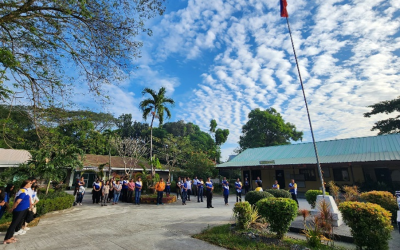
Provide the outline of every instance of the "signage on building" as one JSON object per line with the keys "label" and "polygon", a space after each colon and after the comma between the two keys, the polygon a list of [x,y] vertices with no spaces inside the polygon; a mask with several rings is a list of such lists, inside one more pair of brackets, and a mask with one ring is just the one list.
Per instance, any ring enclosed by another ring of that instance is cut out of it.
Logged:
{"label": "signage on building", "polygon": [[275,164],[275,161],[273,160],[268,160],[264,161],[259,161],[259,164],[262,165],[266,165]]}

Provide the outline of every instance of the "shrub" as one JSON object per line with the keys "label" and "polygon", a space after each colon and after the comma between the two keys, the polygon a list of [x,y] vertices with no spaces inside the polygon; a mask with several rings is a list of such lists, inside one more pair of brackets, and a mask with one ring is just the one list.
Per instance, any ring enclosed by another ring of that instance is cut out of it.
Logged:
{"label": "shrub", "polygon": [[289,191],[281,189],[268,189],[264,191],[271,194],[276,198],[291,198],[291,195]]}
{"label": "shrub", "polygon": [[392,222],[395,222],[396,220],[397,213],[398,207],[397,203],[396,198],[392,193],[385,191],[369,191],[371,192],[362,193],[361,196],[362,199],[368,202],[380,205],[383,208],[389,211],[392,215]]}
{"label": "shrub", "polygon": [[66,209],[72,207],[75,199],[76,198],[72,195],[68,194],[64,192],[52,192],[54,193],[49,193],[47,196],[43,194],[39,196],[40,201],[38,202],[37,207],[37,216],[40,216],[50,212],[55,211]]}
{"label": "shrub", "polygon": [[344,196],[346,201],[358,201],[360,196],[359,189],[358,191],[358,186],[354,186],[356,185],[352,186],[343,186],[343,189],[345,193]]}
{"label": "shrub", "polygon": [[234,218],[236,219],[236,224],[238,228],[247,229],[249,226],[251,222],[251,204],[250,206],[249,202],[246,201],[244,202],[239,202],[235,203],[233,210],[234,214]]}
{"label": "shrub", "polygon": [[249,191],[245,196],[245,200],[247,201],[252,205],[256,204],[259,200],[267,198],[273,198],[273,195],[269,193],[265,192],[253,191]]}
{"label": "shrub", "polygon": [[[322,195],[322,191],[320,190],[309,190],[305,193],[305,197],[307,201],[311,206],[312,209],[314,209],[316,204],[317,197],[318,195]],[[330,195],[328,194],[330,193],[326,192],[325,191],[326,195]]]}
{"label": "shrub", "polygon": [[297,215],[297,204],[294,200],[286,198],[269,198],[267,199],[263,199],[257,202],[256,205],[258,207],[258,211],[261,217],[265,218],[270,225],[270,229],[277,234],[278,239],[282,239],[284,235],[288,230],[292,222]]}
{"label": "shrub", "polygon": [[355,244],[361,249],[364,247],[367,249],[381,250],[385,250],[389,249],[388,242],[391,237],[391,232],[394,228],[391,224],[391,213],[380,206],[372,203],[350,202],[342,202],[339,207],[345,222],[351,229]]}
{"label": "shrub", "polygon": [[[38,194],[45,194],[46,193],[46,189],[48,188],[39,188],[38,190]],[[51,188],[49,188],[48,192],[49,194],[55,192],[55,189]]]}
{"label": "shrub", "polygon": [[329,181],[328,185],[330,189],[330,191],[337,205],[339,205],[340,201],[339,197],[340,193],[340,188],[336,185],[334,181]]}

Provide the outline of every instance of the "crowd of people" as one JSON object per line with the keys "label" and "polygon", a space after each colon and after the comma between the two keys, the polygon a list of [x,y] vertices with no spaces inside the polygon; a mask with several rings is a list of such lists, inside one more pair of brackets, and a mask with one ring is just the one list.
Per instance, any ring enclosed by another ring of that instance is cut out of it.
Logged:
{"label": "crowd of people", "polygon": [[[140,177],[136,180],[126,177],[119,180],[112,178],[106,181],[98,179],[92,184],[92,198],[93,204],[101,204],[101,206],[107,206],[107,203],[112,203],[113,206],[121,202],[133,203],[140,206],[140,200],[143,184]],[[186,205],[186,201],[191,201],[191,196],[197,197],[197,203],[203,202],[203,198],[206,198],[207,204],[207,208],[213,208],[212,203],[214,185],[210,177],[204,182],[203,178],[198,179],[196,176],[193,180],[189,177],[178,177],[176,184],[176,191],[177,199],[182,201],[182,205]],[[171,183],[169,178],[164,183],[164,179],[160,178],[159,182],[156,183],[154,187],[157,194],[157,205],[164,205],[162,199],[165,193],[168,198],[171,192]],[[234,188],[236,195],[236,202],[242,201],[242,193],[247,193],[251,188],[250,182],[245,177],[244,186],[238,177],[234,184]],[[83,197],[86,191],[84,179],[82,176],[76,187],[76,204],[81,206]],[[223,195],[226,207],[229,205],[230,186],[225,176],[222,181]],[[289,187],[289,191],[298,205],[297,196],[297,185],[292,178]],[[262,186],[262,180],[258,176],[255,182],[256,187],[254,191],[263,191]],[[280,189],[277,179],[271,189]]]}
{"label": "crowd of people", "polygon": [[[28,224],[33,220],[36,213],[36,205],[39,201],[37,193],[38,186],[35,178],[31,178],[23,181],[20,187],[16,193],[14,185],[8,184],[5,190],[0,189],[0,218],[3,216],[7,209],[12,212],[12,220],[10,225],[6,233],[3,244],[7,244],[14,243],[18,240],[14,236],[21,235],[25,235],[29,229]],[[12,207],[10,207],[10,201],[14,196],[14,202]]]}

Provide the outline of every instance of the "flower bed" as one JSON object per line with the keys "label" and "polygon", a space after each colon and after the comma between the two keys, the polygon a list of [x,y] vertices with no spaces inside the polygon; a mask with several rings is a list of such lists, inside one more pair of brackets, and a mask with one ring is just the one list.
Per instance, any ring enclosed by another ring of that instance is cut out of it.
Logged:
{"label": "flower bed", "polygon": [[[157,195],[141,195],[141,200],[140,202],[144,204],[156,204],[157,202]],[[167,198],[164,194],[162,201],[162,203],[167,203],[165,204],[172,203],[173,203],[177,201],[177,197],[175,195],[171,195],[168,197]],[[132,199],[134,203],[135,199],[134,196]]]}

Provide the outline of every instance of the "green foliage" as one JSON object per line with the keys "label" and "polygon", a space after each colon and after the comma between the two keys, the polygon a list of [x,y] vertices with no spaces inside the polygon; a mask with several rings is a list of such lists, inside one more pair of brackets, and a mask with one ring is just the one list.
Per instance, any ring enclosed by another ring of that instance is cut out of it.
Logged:
{"label": "green foliage", "polygon": [[276,198],[290,198],[292,197],[289,191],[282,189],[268,189],[263,191],[271,194]]}
{"label": "green foliage", "polygon": [[166,88],[161,87],[157,93],[153,90],[149,88],[145,88],[142,92],[143,95],[147,94],[151,95],[151,98],[141,101],[139,105],[143,112],[143,119],[147,119],[149,115],[153,118],[152,119],[150,127],[152,128],[153,124],[153,120],[156,118],[159,120],[160,128],[163,124],[165,114],[167,118],[171,118],[171,113],[168,107],[166,106],[167,104],[174,105],[175,103],[173,99],[166,97]]}
{"label": "green foliage", "polygon": [[268,198],[266,199],[259,200],[256,204],[259,213],[270,225],[270,229],[277,234],[278,239],[282,239],[285,234],[288,230],[292,222],[297,216],[297,204],[294,200],[286,198]]}
{"label": "green foliage", "polygon": [[[312,209],[314,209],[316,204],[317,197],[318,195],[322,195],[324,193],[320,190],[309,190],[305,193],[305,197],[307,201],[311,206]],[[329,195],[328,191],[327,193],[326,191],[326,195]]]}
{"label": "green foliage", "polygon": [[212,119],[210,122],[210,130],[208,130],[212,133],[215,133],[216,131],[217,123],[215,119]]}
{"label": "green foliage", "polygon": [[[73,0],[64,1],[56,0],[46,1],[42,0],[30,1],[7,0],[0,3],[0,23],[2,30],[0,37],[2,43],[0,51],[0,71],[8,70],[13,79],[9,79],[17,91],[26,92],[26,97],[38,106],[45,105],[50,106],[63,98],[70,99],[71,90],[76,89],[70,85],[78,86],[76,77],[88,84],[87,88],[95,95],[102,95],[103,85],[119,82],[124,77],[121,72],[128,65],[131,58],[138,56],[142,42],[138,39],[143,33],[151,36],[152,32],[146,25],[147,20],[164,13],[164,0],[133,1],[125,0],[95,0],[91,1]],[[78,71],[75,78],[66,74],[67,69],[71,71]]]}
{"label": "green foliage", "polygon": [[396,198],[392,193],[385,191],[372,191],[364,193],[361,194],[361,198],[366,201],[372,203],[379,205],[383,208],[390,212],[392,215],[391,220],[392,218],[392,222],[395,222],[397,217],[397,213],[398,207]]}
{"label": "green foliage", "polygon": [[208,177],[215,177],[218,173],[218,171],[215,166],[214,162],[210,160],[208,155],[206,153],[202,152],[192,152],[186,157],[188,157],[186,162],[185,163],[185,167],[184,169],[186,173],[186,175],[190,176],[194,176],[203,177],[204,180]]}
{"label": "green foliage", "polygon": [[297,132],[295,125],[290,123],[286,123],[279,113],[273,108],[268,109],[263,111],[258,108],[251,111],[248,116],[249,120],[242,128],[242,136],[240,136],[239,142],[241,150],[244,150],[248,148],[253,148],[271,146],[290,144],[290,140],[297,141],[302,139],[303,132]]}
{"label": "green foliage", "polygon": [[[389,114],[395,112],[399,112],[400,110],[400,96],[396,99],[395,99],[387,101],[383,101],[367,107],[372,108],[371,112],[364,113],[364,117],[371,117],[372,115],[381,114]],[[379,130],[379,135],[385,134],[400,133],[400,115],[395,116],[397,117],[387,119],[385,120],[377,121],[371,130],[372,131]]]}
{"label": "green foliage", "polygon": [[50,212],[55,211],[66,209],[72,207],[75,200],[75,196],[68,194],[64,192],[53,192],[46,195],[39,195],[40,200],[36,206],[37,206],[37,215],[40,216]]}
{"label": "green foliage", "polygon": [[249,202],[245,201],[246,202],[239,202],[235,203],[233,210],[234,215],[233,215],[236,220],[236,226],[241,229],[245,229],[249,228],[251,221],[251,206]]}
{"label": "green foliage", "polygon": [[256,204],[259,200],[267,198],[271,198],[275,197],[271,194],[267,192],[251,191],[245,194],[245,200],[249,202],[252,205]]}
{"label": "green foliage", "polygon": [[385,250],[389,249],[388,242],[391,237],[391,232],[394,228],[391,224],[391,213],[384,209],[380,206],[372,203],[350,202],[342,202],[339,207],[345,222],[351,229],[355,244],[361,249],[374,250]]}
{"label": "green foliage", "polygon": [[216,145],[220,146],[220,145],[224,144],[227,140],[229,135],[229,130],[227,129],[217,129],[215,133],[215,137]]}

